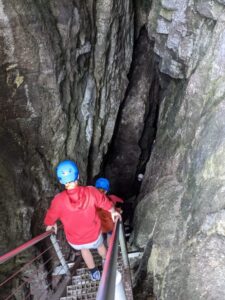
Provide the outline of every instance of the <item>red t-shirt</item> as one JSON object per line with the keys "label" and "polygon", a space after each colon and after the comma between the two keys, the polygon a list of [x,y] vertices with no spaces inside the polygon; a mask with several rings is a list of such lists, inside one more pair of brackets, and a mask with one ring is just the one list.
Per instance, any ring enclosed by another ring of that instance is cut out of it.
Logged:
{"label": "red t-shirt", "polygon": [[[111,232],[113,229],[114,225],[113,221],[111,217],[111,214],[107,211],[101,208],[98,208],[97,211],[99,217],[101,221],[101,228],[103,233]],[[108,197],[113,204],[116,205],[116,203],[122,203],[124,202],[123,199],[120,198],[115,195],[108,195]],[[116,211],[120,212],[120,209],[115,208]]]}
{"label": "red t-shirt", "polygon": [[106,195],[98,191],[95,187],[89,186],[83,187],[79,186],[75,188],[70,190],[66,190],[56,195],[52,202],[50,207],[48,210],[44,220],[44,223],[46,226],[55,224],[58,219],[62,222],[67,239],[70,243],[79,245],[93,242],[97,239],[101,231],[101,223],[99,218],[96,212],[96,207],[102,208],[105,210],[110,210],[113,205],[108,199]]}
{"label": "red t-shirt", "polygon": [[124,203],[124,200],[119,197],[115,195],[108,195],[108,197],[114,204],[115,205],[118,203]]}

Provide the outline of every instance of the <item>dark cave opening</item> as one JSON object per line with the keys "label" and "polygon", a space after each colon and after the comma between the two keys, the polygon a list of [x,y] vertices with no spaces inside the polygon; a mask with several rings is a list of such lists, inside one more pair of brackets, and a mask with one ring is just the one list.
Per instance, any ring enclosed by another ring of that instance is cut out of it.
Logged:
{"label": "dark cave opening", "polygon": [[[145,175],[146,166],[150,159],[155,142],[157,133],[157,126],[161,102],[164,97],[168,87],[173,79],[169,76],[160,72],[160,57],[154,53],[154,41],[149,39],[149,35],[145,26],[142,26],[139,32],[139,36],[134,43],[134,49],[131,67],[128,75],[129,83],[126,90],[124,98],[120,106],[112,139],[109,146],[108,151],[104,157],[100,173],[90,182],[94,184],[96,178],[100,176],[110,179],[111,188],[110,193],[117,195],[125,200],[123,206],[123,220],[133,228],[133,222],[134,212],[141,196],[140,193],[143,179]],[[142,107],[137,105],[142,102]]]}
{"label": "dark cave opening", "polygon": [[54,196],[65,188],[56,181],[55,170],[56,164],[67,157],[79,164],[81,185],[93,185],[96,175],[109,178],[111,185],[111,192],[125,199],[123,218],[130,221],[133,230],[129,245],[145,251],[142,260],[137,263],[136,294],[142,299],[154,289],[157,298],[175,299],[177,294],[186,299],[193,299],[205,295],[210,298],[224,298],[222,259],[224,250],[223,228],[224,212],[224,148],[224,46],[225,42],[223,13],[225,1],[199,1],[195,2],[138,0],[124,1],[51,1],[47,6],[41,1],[3,1],[1,7],[1,20],[2,24],[0,49],[2,58],[0,76],[1,85],[0,174],[1,194],[0,198],[1,252],[2,254],[45,231],[44,216]]}
{"label": "dark cave opening", "polygon": [[146,165],[149,159],[156,135],[157,129],[157,124],[161,89],[158,71],[158,65],[157,58],[153,52],[154,42],[149,40],[147,29],[143,26],[138,37],[135,42],[132,62],[130,71],[128,75],[129,82],[124,99],[120,107],[112,140],[108,151],[105,156],[99,176],[104,176],[110,179],[111,187],[111,192],[125,199],[125,205],[124,209],[125,219],[132,219],[135,200],[139,192],[141,185],[141,180],[139,174],[144,174]]}

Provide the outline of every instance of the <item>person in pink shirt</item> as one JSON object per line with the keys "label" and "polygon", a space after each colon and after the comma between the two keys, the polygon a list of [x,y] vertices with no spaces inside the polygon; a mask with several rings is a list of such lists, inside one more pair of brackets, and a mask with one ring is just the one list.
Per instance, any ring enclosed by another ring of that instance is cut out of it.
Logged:
{"label": "person in pink shirt", "polygon": [[[105,194],[113,205],[116,211],[117,211],[121,214],[122,213],[122,209],[118,207],[116,207],[117,203],[124,203],[123,199],[120,198],[115,195],[113,195],[109,194],[110,187],[110,183],[108,179],[106,178],[101,177],[96,180],[95,185],[95,186],[101,193]],[[107,242],[107,246],[109,246],[109,244],[113,229],[114,225],[110,214],[109,211],[105,210],[102,208],[97,208],[97,212],[101,222],[102,233],[106,235]]]}
{"label": "person in pink shirt", "polygon": [[56,233],[57,231],[57,226],[56,221],[60,220],[64,227],[66,238],[71,247],[77,250],[81,250],[82,256],[90,272],[90,276],[93,281],[100,280],[100,273],[96,266],[92,255],[90,249],[97,249],[100,256],[105,260],[106,254],[106,249],[103,243],[103,239],[101,231],[101,222],[96,211],[97,208],[101,208],[110,212],[113,222],[117,217],[121,218],[120,214],[115,210],[112,204],[108,199],[106,195],[100,192],[93,186],[78,186],[79,172],[77,165],[72,160],[66,160],[59,163],[56,170],[57,178],[61,184],[65,185],[65,190],[54,197],[44,219],[44,224],[47,226],[45,230],[51,230],[53,227]]}

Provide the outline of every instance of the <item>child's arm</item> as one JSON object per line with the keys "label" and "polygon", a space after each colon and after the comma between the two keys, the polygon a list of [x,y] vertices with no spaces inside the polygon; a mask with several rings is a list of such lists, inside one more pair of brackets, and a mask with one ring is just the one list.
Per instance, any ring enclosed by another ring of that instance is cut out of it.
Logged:
{"label": "child's arm", "polygon": [[121,221],[121,216],[115,209],[113,204],[105,194],[100,192],[96,188],[92,187],[92,192],[93,192],[95,196],[95,200],[96,206],[108,211],[111,213],[111,216],[114,223],[118,217]]}
{"label": "child's arm", "polygon": [[120,213],[118,211],[117,212],[113,206],[109,211],[111,214],[111,216],[114,223],[117,219],[118,218],[121,220],[122,219]]}
{"label": "child's arm", "polygon": [[55,225],[50,225],[46,227],[46,231],[53,230],[54,230],[54,233],[57,234],[57,223],[53,224]]}
{"label": "child's arm", "polygon": [[54,229],[56,235],[57,231],[57,226],[56,222],[59,217],[59,211],[57,203],[55,198],[54,198],[49,209],[48,208],[44,221],[45,226],[46,224],[46,231]]}

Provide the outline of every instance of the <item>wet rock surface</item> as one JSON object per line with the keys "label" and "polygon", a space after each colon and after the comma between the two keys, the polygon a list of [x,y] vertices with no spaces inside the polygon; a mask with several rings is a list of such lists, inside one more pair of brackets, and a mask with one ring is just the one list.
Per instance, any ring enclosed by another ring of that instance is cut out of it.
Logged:
{"label": "wet rock surface", "polygon": [[173,1],[161,0],[121,1],[117,0],[77,1],[12,1],[0,0],[0,48],[1,60],[0,81],[1,85],[0,100],[0,241],[1,254],[42,231],[42,219],[51,198],[59,189],[54,176],[54,168],[60,159],[71,158],[77,162],[81,172],[81,183],[91,182],[96,175],[106,175],[111,179],[113,191],[126,198],[136,196],[141,185],[135,181],[139,172],[144,173],[133,222],[134,230],[132,240],[134,246],[145,249],[145,256],[136,275],[139,293],[144,289],[146,299],[153,291],[158,300],[174,300],[225,299],[224,282],[224,243],[225,239],[224,210],[225,204],[224,185],[225,99],[225,47],[225,4],[224,0],[210,1]]}
{"label": "wet rock surface", "polygon": [[[224,9],[221,5],[219,14],[214,13],[218,3],[198,2],[197,6],[189,5],[184,1],[174,3],[175,7],[168,7],[165,1],[153,3],[149,27],[156,40],[155,50],[162,60],[160,69],[174,78],[184,78],[179,80],[171,80],[161,101],[157,134],[151,157],[148,163],[134,219],[135,228],[133,238],[136,245],[144,248],[149,239],[154,243],[148,260],[147,271],[149,277],[152,273],[154,284],[154,292],[158,299],[221,299],[225,298],[221,277],[224,272],[222,260],[224,256],[224,219],[223,215],[224,205],[224,141],[225,126],[223,117],[225,104],[224,99],[224,41]],[[162,27],[160,12],[162,8],[169,10],[177,10],[172,15],[172,20],[168,29],[168,19]],[[191,38],[194,48],[181,59],[180,50],[186,38]],[[193,26],[193,34],[187,35],[186,30],[191,22]],[[179,10],[184,13],[177,20],[176,16]],[[151,21],[153,17],[157,26],[153,27]],[[174,54],[173,58],[168,55],[172,49]],[[198,13],[192,16],[196,8]],[[200,31],[202,36],[197,37]]]}
{"label": "wet rock surface", "polygon": [[113,192],[127,198],[137,194],[138,190],[138,182],[137,177],[139,172],[144,172],[145,165],[149,157],[155,136],[155,124],[157,119],[158,99],[158,88],[157,75],[155,71],[157,63],[154,59],[153,50],[153,44],[149,39],[146,29],[143,27],[141,31],[135,47],[131,69],[129,76],[129,85],[127,89],[126,95],[121,108],[111,147],[108,153],[108,160],[105,167],[105,174],[110,180]]}
{"label": "wet rock surface", "polygon": [[81,182],[86,183],[87,174],[93,175],[99,172],[103,156],[106,152],[114,129],[116,118],[128,81],[127,76],[132,58],[133,44],[133,20],[132,5],[130,1],[61,1],[2,1],[0,3],[0,42],[1,64],[0,81],[1,85],[0,102],[0,138],[1,142],[0,155],[1,186],[2,192],[0,197],[1,215],[1,244],[1,254],[31,236],[31,219],[34,226],[32,230],[34,234],[41,231],[43,214],[51,198],[58,189],[54,175],[54,168],[60,159],[68,158],[76,160],[81,172]]}

